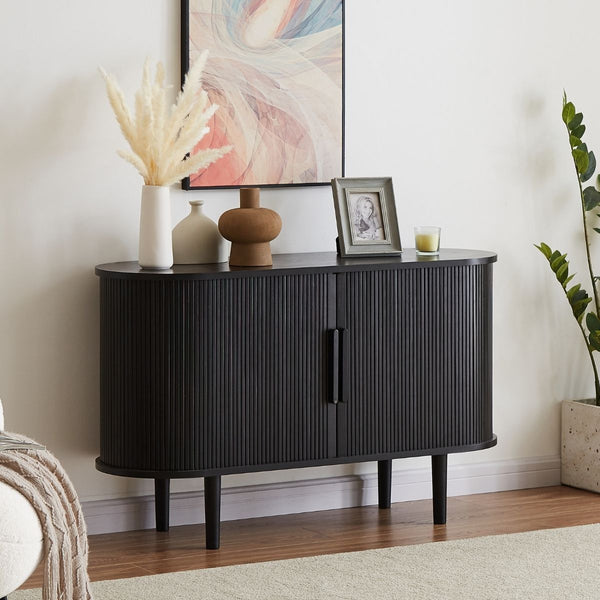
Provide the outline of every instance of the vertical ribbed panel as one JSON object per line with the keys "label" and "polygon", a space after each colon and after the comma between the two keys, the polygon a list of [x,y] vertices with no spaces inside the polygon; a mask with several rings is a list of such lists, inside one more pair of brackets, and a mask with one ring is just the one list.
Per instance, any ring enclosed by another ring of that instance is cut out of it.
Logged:
{"label": "vertical ribbed panel", "polygon": [[328,290],[326,273],[287,276],[205,280],[179,280],[101,279],[101,460],[112,467],[148,470],[195,470],[312,460],[328,457],[327,418],[327,340]]}
{"label": "vertical ribbed panel", "polygon": [[466,265],[449,267],[344,273],[346,298],[340,305],[345,313],[339,317],[349,336],[349,372],[344,375],[349,392],[344,421],[338,426],[347,428],[347,439],[341,442],[340,454],[354,456],[470,445],[484,442],[492,438],[492,407],[491,356],[492,350],[491,307],[492,265]]}

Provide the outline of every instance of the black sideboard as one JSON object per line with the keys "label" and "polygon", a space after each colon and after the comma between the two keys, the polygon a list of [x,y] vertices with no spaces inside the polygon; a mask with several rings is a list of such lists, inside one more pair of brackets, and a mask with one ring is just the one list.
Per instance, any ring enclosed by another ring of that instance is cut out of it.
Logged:
{"label": "black sideboard", "polygon": [[492,429],[492,268],[497,256],[491,252],[443,249],[438,257],[420,257],[408,248],[401,256],[342,259],[333,253],[275,255],[272,268],[237,269],[226,264],[180,265],[166,271],[141,270],[136,262],[105,264],[95,268],[100,279],[101,341],[100,361],[101,445],[96,467],[104,473],[155,479],[157,530],[168,530],[170,478],[205,477],[206,547],[219,547],[221,476],[227,474],[367,461],[378,462],[379,507],[390,507],[392,458],[432,455],[434,523],[446,522],[447,454],[488,448],[497,444]]}

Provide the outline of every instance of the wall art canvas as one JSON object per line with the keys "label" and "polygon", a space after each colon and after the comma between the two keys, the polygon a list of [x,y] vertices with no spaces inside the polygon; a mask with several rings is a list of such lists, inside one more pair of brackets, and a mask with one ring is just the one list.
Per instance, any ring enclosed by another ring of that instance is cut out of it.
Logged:
{"label": "wall art canvas", "polygon": [[190,64],[205,48],[210,51],[203,77],[203,86],[212,101],[220,106],[210,123],[210,132],[202,139],[197,148],[233,145],[233,150],[222,159],[190,176],[184,183],[184,189],[227,187],[294,185],[329,185],[332,178],[343,176],[344,146],[343,0],[182,0],[182,76]]}

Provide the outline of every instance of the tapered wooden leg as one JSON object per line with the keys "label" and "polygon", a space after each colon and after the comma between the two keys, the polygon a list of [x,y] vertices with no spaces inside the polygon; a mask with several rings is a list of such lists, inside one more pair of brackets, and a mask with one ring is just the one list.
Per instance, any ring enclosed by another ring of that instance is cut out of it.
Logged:
{"label": "tapered wooden leg", "polygon": [[432,471],[433,505],[433,518],[434,524],[446,524],[447,492],[447,455],[434,455],[432,458]]}
{"label": "tapered wooden leg", "polygon": [[392,473],[392,459],[388,460],[381,460],[377,462],[378,468],[378,489],[379,509],[386,509],[391,507],[391,495]]}
{"label": "tapered wooden leg", "polygon": [[158,531],[165,532],[169,530],[169,515],[170,483],[170,479],[155,479],[155,514],[156,530]]}
{"label": "tapered wooden leg", "polygon": [[221,495],[221,476],[204,477],[205,518],[206,528],[206,545],[207,549],[218,549],[220,545],[220,517]]}

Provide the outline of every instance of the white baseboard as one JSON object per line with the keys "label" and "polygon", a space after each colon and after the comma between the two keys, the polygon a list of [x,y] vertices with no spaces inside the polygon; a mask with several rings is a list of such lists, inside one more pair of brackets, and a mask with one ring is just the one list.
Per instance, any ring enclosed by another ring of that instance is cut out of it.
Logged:
{"label": "white baseboard", "polygon": [[[221,515],[223,521],[370,505],[377,504],[377,474],[366,474],[229,488],[223,488]],[[452,466],[448,466],[448,496],[455,496],[558,485],[560,481],[560,457],[542,457]],[[154,528],[154,496],[83,502],[83,509],[89,533],[93,534]],[[392,478],[392,502],[398,502],[431,498],[431,469],[421,468],[394,471]],[[171,498],[170,525],[204,523],[203,491],[172,493]]]}

